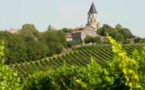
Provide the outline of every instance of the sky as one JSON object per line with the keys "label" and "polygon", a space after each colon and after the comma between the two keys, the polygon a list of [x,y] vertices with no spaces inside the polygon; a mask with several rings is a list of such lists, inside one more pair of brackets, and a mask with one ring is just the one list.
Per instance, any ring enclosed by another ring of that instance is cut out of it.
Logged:
{"label": "sky", "polygon": [[85,26],[87,22],[87,14],[89,10],[92,3],[93,2],[94,2],[98,13],[99,18],[98,19],[100,24],[100,28],[103,24],[107,24],[113,27],[115,27],[115,25],[120,24],[125,28],[129,28],[132,33],[137,36],[141,37],[145,37],[145,10],[144,12],[145,4],[145,0],[0,0],[0,30],[8,30],[12,28],[15,29],[19,29],[25,24],[34,24],[36,28],[40,31],[45,31],[48,27],[48,25],[50,25],[57,29],[60,29],[65,27],[70,28],[74,28],[82,26]]}

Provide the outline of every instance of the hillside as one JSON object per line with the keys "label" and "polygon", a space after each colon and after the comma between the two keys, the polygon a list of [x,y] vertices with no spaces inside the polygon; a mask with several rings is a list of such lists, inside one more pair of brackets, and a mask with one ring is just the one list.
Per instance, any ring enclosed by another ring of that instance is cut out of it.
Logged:
{"label": "hillside", "polygon": [[[50,58],[46,58],[42,60],[33,61],[22,63],[10,65],[10,67],[17,71],[20,77],[22,78],[26,77],[30,74],[33,74],[34,72],[43,71],[47,71],[51,69],[55,69],[61,66],[65,63],[68,63],[66,64],[71,65],[84,66],[90,63],[90,58],[93,57],[95,58],[98,63],[102,65],[104,63],[107,61],[112,60],[113,58],[113,54],[111,46],[107,45],[108,46],[86,46],[80,47],[67,53],[56,56]],[[123,45],[123,49],[127,52],[127,55],[131,55],[132,51],[136,49],[139,51],[142,50],[142,49],[145,45]]]}

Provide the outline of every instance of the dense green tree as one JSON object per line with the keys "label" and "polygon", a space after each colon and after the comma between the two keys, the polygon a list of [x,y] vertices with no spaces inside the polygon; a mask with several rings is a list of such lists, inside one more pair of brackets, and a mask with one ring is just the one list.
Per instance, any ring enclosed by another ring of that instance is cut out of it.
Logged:
{"label": "dense green tree", "polygon": [[102,36],[106,36],[107,34],[110,35],[113,31],[114,33],[114,29],[110,26],[106,24],[104,24],[103,27],[98,30],[98,34]]}
{"label": "dense green tree", "polygon": [[113,27],[112,27],[106,24],[104,24],[103,27],[101,27],[99,28],[97,33],[102,36],[110,35],[111,37],[118,41],[122,41],[122,43],[126,43],[124,44],[129,43],[129,40],[128,39],[134,38],[134,36],[128,28],[123,28],[121,24],[117,24],[114,29]]}
{"label": "dense green tree", "polygon": [[43,33],[39,33],[33,24],[26,24],[22,26],[22,28],[18,34],[12,34],[8,32],[4,31],[1,31],[0,34],[0,40],[3,39],[5,40],[5,45],[6,47],[5,52],[6,56],[6,62],[4,63],[9,64],[18,62],[22,62],[34,60],[38,60],[44,58],[48,56],[52,56],[54,54],[62,53],[60,52],[64,49],[63,48],[67,47],[67,41],[66,43],[65,33],[62,31],[58,30],[50,30]]}
{"label": "dense green tree", "polygon": [[93,38],[95,43],[100,44],[101,44],[101,37],[97,36]]}
{"label": "dense green tree", "polygon": [[72,48],[75,44],[75,42],[73,41],[68,41],[67,43],[67,47],[70,48]]}
{"label": "dense green tree", "polygon": [[60,53],[63,49],[63,48],[67,46],[67,43],[65,37],[65,33],[61,31],[53,30],[49,30],[45,32],[44,32],[42,37],[41,40],[45,43],[47,43],[45,44],[49,47],[50,53],[49,55],[54,55],[52,54]]}
{"label": "dense green tree", "polygon": [[101,28],[100,26],[97,30],[97,34],[101,35],[102,26]]}
{"label": "dense green tree", "polygon": [[87,36],[84,40],[85,43],[94,43],[94,37],[90,36]]}
{"label": "dense green tree", "polygon": [[25,37],[29,36],[34,37],[34,38],[38,36],[39,32],[38,31],[33,24],[24,24],[22,27],[21,32],[20,30],[20,34],[24,36]]}
{"label": "dense green tree", "polygon": [[27,55],[29,59],[29,61],[32,60],[34,61],[35,60],[43,59],[45,56],[46,58],[49,52],[49,49],[46,44],[40,41],[34,41],[32,42],[27,42],[27,52],[26,50],[27,54]]}
{"label": "dense green tree", "polygon": [[145,43],[145,38],[143,38],[138,42],[142,43]]}
{"label": "dense green tree", "polygon": [[59,38],[60,44],[61,42],[63,46],[66,47],[67,47],[67,42],[65,37],[65,33],[62,31],[61,30],[57,31],[57,33]]}
{"label": "dense green tree", "polygon": [[18,62],[23,62],[27,60],[28,59],[26,51],[27,51],[26,45],[22,39],[18,37],[17,38],[16,36],[12,38],[7,41],[6,50],[6,63],[8,64]]}
{"label": "dense green tree", "polygon": [[96,37],[88,36],[84,39],[85,44],[86,43],[96,43],[100,44],[101,42],[101,37],[97,36]]}
{"label": "dense green tree", "polygon": [[134,37],[130,30],[127,28],[123,28],[119,30],[120,31],[117,31],[123,35],[125,39],[129,38],[133,38]]}
{"label": "dense green tree", "polygon": [[125,40],[123,35],[120,33],[118,33],[116,34],[114,39],[119,42],[123,41],[122,42]]}
{"label": "dense green tree", "polygon": [[68,28],[63,28],[62,31],[66,33],[69,32],[73,31],[72,30]]}
{"label": "dense green tree", "polygon": [[14,37],[14,35],[6,31],[0,31],[0,39],[7,40],[13,37]]}
{"label": "dense green tree", "polygon": [[115,27],[116,30],[118,31],[122,29],[122,25],[121,24],[117,24]]}
{"label": "dense green tree", "polygon": [[138,37],[136,38],[135,38],[134,42],[136,43],[140,43],[141,39],[142,38]]}

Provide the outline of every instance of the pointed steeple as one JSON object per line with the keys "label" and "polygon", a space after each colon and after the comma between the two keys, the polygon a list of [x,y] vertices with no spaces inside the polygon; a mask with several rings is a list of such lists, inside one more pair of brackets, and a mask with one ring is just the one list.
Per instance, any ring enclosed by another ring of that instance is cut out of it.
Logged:
{"label": "pointed steeple", "polygon": [[95,6],[94,2],[93,2],[88,13],[97,13],[98,14]]}

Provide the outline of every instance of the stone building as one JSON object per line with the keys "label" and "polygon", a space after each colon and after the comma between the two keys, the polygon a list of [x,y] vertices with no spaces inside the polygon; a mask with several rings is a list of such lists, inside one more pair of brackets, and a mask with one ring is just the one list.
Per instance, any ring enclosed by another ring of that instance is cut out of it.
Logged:
{"label": "stone building", "polygon": [[82,42],[84,42],[84,40],[87,36],[91,36],[96,37],[94,36],[99,36],[96,32],[95,28],[94,27],[86,26],[87,27],[79,28],[75,29],[72,33],[72,40],[77,43]]}
{"label": "stone building", "polygon": [[85,27],[82,27],[76,28],[70,33],[72,34],[68,33],[67,32],[66,37],[67,41],[71,41],[72,40],[77,43],[82,42],[83,42],[83,41],[87,36],[91,36],[95,37],[96,36],[100,36],[97,34],[98,22],[98,14],[95,6],[93,2],[89,10],[88,15],[87,23]]}
{"label": "stone building", "polygon": [[65,38],[66,36],[66,41],[72,41],[73,39],[72,38],[72,34],[73,33],[70,32],[66,33],[66,34]]}

